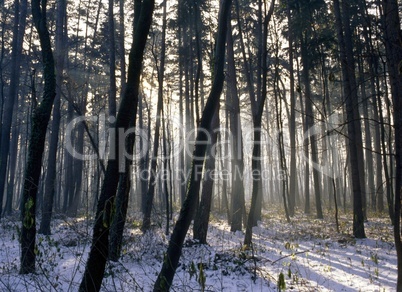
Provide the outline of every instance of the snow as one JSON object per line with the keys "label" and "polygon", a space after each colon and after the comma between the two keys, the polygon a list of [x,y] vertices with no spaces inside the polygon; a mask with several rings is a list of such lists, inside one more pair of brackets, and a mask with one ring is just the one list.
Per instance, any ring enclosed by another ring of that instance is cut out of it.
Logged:
{"label": "snow", "polygon": [[[205,279],[205,291],[278,291],[278,279],[281,272],[284,277],[287,291],[394,291],[396,286],[397,266],[395,247],[393,243],[392,228],[387,218],[374,218],[365,224],[367,239],[356,239],[351,236],[351,216],[340,217],[341,234],[337,233],[333,218],[317,220],[305,215],[297,215],[290,224],[276,214],[265,214],[263,220],[253,230],[253,244],[252,249],[243,246],[244,232],[231,233],[229,225],[223,220],[215,217],[211,220],[208,236],[208,245],[200,245],[193,241],[189,232],[171,291],[202,291],[202,279]],[[57,217],[52,221],[52,236],[38,235],[37,274],[31,275],[19,275],[19,249],[18,236],[20,224],[16,217],[0,219],[0,291],[77,291],[83,273],[90,244],[92,220]],[[120,261],[116,263],[112,262],[107,265],[102,291],[152,291],[154,281],[159,273],[164,254],[167,248],[168,238],[157,228],[143,235],[139,230],[139,215],[128,220],[124,238],[123,254]]]}

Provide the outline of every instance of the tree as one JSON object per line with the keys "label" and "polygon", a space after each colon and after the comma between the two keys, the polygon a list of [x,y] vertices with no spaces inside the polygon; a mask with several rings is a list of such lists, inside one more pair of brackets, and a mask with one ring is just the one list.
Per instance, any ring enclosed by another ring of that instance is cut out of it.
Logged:
{"label": "tree", "polygon": [[211,130],[209,134],[211,138],[208,147],[207,152],[207,156],[205,160],[204,173],[202,189],[200,202],[194,219],[193,231],[193,235],[194,239],[198,240],[202,244],[206,244],[207,233],[208,229],[210,210],[211,210],[213,189],[214,183],[213,173],[215,169],[217,150],[216,145],[218,133],[219,123],[219,103],[216,110],[212,121]]}
{"label": "tree", "polygon": [[116,56],[115,49],[116,51],[115,40],[115,32],[114,9],[114,0],[108,0],[108,15],[109,37],[109,72],[110,84],[108,101],[109,111],[109,116],[116,116],[116,90],[117,92],[116,85]]}
{"label": "tree", "polygon": [[348,138],[348,148],[349,152],[351,173],[353,192],[353,233],[356,238],[365,238],[363,206],[362,181],[361,169],[359,166],[359,157],[362,158],[362,146],[360,122],[358,117],[357,108],[358,101],[354,69],[354,63],[351,34],[350,29],[348,4],[343,1],[342,6],[343,10],[341,15],[340,5],[338,0],[333,0],[336,23],[338,40],[339,46],[344,88],[345,101],[347,117]]}
{"label": "tree", "polygon": [[[17,98],[20,78],[20,68],[23,39],[25,32],[27,8],[27,1],[25,0],[15,1],[15,6],[14,21],[12,42],[11,65],[11,76],[8,96],[5,101],[4,115],[2,115],[0,137],[0,219],[2,215],[2,209],[5,186],[7,179],[7,168],[10,145],[10,135],[15,101]],[[2,112],[3,108],[1,108]]]}
{"label": "tree", "polygon": [[[123,153],[116,153],[117,159],[109,158],[100,196],[98,202],[93,233],[92,244],[82,281],[79,290],[82,291],[99,291],[103,277],[109,250],[109,232],[112,217],[111,215],[119,179],[119,166],[125,159]],[[134,34],[129,58],[128,77],[125,93],[121,101],[115,125],[116,134],[113,143],[114,149],[119,149],[119,141],[124,138],[124,134],[121,130],[126,131],[130,123],[130,117],[136,116],[139,92],[141,70],[145,47],[152,19],[154,4],[154,0],[137,0],[134,7],[140,10],[139,15],[138,20],[134,25]]]}
{"label": "tree", "polygon": [[[264,105],[267,95],[266,86],[267,78],[266,74],[267,68],[267,44],[268,24],[274,11],[275,0],[273,0],[267,14],[264,19],[263,39],[262,43],[263,45],[262,50],[263,54],[262,59],[263,76],[262,83],[263,81],[261,95],[259,101],[251,99],[253,120],[253,133],[254,141],[252,155],[252,195],[251,204],[247,221],[245,238],[243,243],[248,246],[251,245],[252,239],[252,227],[256,225],[257,213],[256,215],[258,201],[261,200],[257,197],[261,196],[261,158],[262,160],[261,152],[261,124]],[[261,1],[259,1],[260,10],[261,8]]]}
{"label": "tree", "polygon": [[145,232],[150,229],[151,223],[151,216],[154,198],[154,195],[156,183],[156,172],[158,156],[159,143],[163,104],[163,96],[164,74],[165,68],[166,46],[166,27],[167,23],[166,16],[166,0],[164,0],[163,5],[163,18],[161,46],[161,51],[160,62],[158,72],[158,81],[159,85],[158,90],[157,115],[156,119],[154,140],[153,151],[151,159],[151,166],[149,182],[148,190],[146,200],[145,210],[143,218],[142,231]]}
{"label": "tree", "polygon": [[297,180],[296,157],[296,115],[295,110],[296,106],[295,89],[294,67],[294,63],[293,32],[290,28],[290,23],[292,19],[290,4],[291,0],[287,0],[287,5],[288,32],[289,50],[288,52],[289,56],[290,94],[290,119],[289,123],[290,141],[290,149],[291,153],[290,162],[290,179],[289,202],[288,207],[290,216],[294,216],[295,210],[296,201],[297,193]]}
{"label": "tree", "polygon": [[219,98],[223,87],[224,77],[225,45],[226,41],[227,25],[231,4],[231,0],[224,0],[221,2],[220,13],[218,23],[218,30],[215,53],[214,73],[213,84],[200,121],[200,126],[197,132],[196,142],[193,154],[193,162],[191,168],[191,174],[188,183],[186,198],[180,211],[179,219],[177,221],[170,239],[168,249],[164,259],[162,267],[153,288],[154,291],[168,291],[171,287],[174,275],[178,265],[184,240],[195,212],[196,206],[198,202],[201,179],[201,170],[204,164],[208,138],[207,134],[211,129],[211,124],[213,117],[213,113],[215,112],[219,102]]}
{"label": "tree", "polygon": [[402,32],[400,28],[400,18],[398,12],[398,1],[394,0],[384,0],[382,3],[383,12],[384,34],[384,38],[389,76],[394,113],[395,145],[396,174],[395,183],[395,208],[394,233],[395,245],[397,253],[397,264],[398,268],[397,291],[402,291],[402,252],[401,229],[401,203],[402,181],[402,49],[401,45],[402,41]]}
{"label": "tree", "polygon": [[227,100],[226,105],[229,117],[231,134],[233,139],[231,146],[232,157],[231,158],[232,169],[231,178],[232,191],[231,198],[231,231],[233,232],[242,230],[242,223],[243,215],[245,212],[245,202],[243,178],[244,167],[243,154],[243,143],[242,130],[240,116],[240,109],[238,92],[237,87],[235,62],[231,22],[229,21],[228,25],[227,42]]}
{"label": "tree", "polygon": [[24,180],[24,185],[21,206],[21,217],[22,221],[21,236],[21,259],[20,274],[34,273],[35,269],[35,261],[36,257],[35,248],[36,226],[36,204],[37,194],[42,165],[42,159],[48,123],[50,118],[54,99],[56,94],[56,86],[54,61],[49,32],[47,27],[46,6],[48,1],[32,0],[32,12],[34,25],[39,35],[42,53],[42,59],[44,71],[44,78],[45,82],[44,87],[43,98],[41,102],[34,111],[32,119],[31,134],[29,144],[27,163]]}
{"label": "tree", "polygon": [[51,133],[49,145],[47,173],[45,183],[45,189],[44,200],[42,208],[42,218],[39,233],[46,235],[50,235],[51,232],[50,227],[53,204],[55,193],[56,166],[57,156],[57,151],[59,136],[60,121],[61,115],[60,110],[61,102],[60,102],[62,91],[63,70],[65,55],[65,39],[64,28],[66,13],[66,2],[63,0],[59,0],[57,3],[56,36],[55,48],[56,62],[56,68],[57,72],[56,79],[56,95],[54,103],[51,129]]}

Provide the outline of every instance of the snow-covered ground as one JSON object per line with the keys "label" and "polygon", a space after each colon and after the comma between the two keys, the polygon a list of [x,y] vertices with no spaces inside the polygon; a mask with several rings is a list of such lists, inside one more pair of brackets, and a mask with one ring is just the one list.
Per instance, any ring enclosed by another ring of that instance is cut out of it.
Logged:
{"label": "snow-covered ground", "polygon": [[[212,218],[208,236],[209,245],[199,245],[192,241],[190,231],[171,291],[202,291],[204,285],[205,291],[279,291],[278,282],[280,277],[284,279],[287,291],[395,291],[397,273],[395,248],[393,242],[392,227],[387,219],[371,219],[365,224],[367,239],[354,239],[351,235],[351,219],[346,217],[340,218],[341,235],[337,233],[333,218],[318,220],[302,215],[296,216],[290,224],[277,215],[266,214],[258,227],[254,228],[252,250],[244,248],[242,244],[244,237],[243,232],[231,233],[226,221]],[[3,218],[0,222],[0,291],[77,291],[85,265],[90,243],[92,220],[76,220],[59,217],[52,222],[53,235],[49,237],[38,235],[37,275],[19,275],[19,245],[18,241],[19,223],[16,218]],[[139,220],[131,217],[127,222],[122,259],[117,263],[108,263],[101,291],[152,291],[152,285],[159,273],[164,253],[167,247],[168,239],[159,228],[144,235],[139,231]]]}

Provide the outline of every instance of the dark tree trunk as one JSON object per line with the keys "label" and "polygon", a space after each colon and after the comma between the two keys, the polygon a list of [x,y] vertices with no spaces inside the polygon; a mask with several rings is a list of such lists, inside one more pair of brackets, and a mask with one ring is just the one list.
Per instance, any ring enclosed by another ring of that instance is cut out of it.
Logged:
{"label": "dark tree trunk", "polygon": [[[66,151],[64,155],[64,184],[64,188],[63,193],[64,193],[62,210],[64,214],[66,214],[69,207],[69,199],[72,195],[73,191],[73,157]],[[68,102],[67,115],[67,124],[71,122],[73,117],[73,107],[72,103]],[[69,90],[69,85],[67,86],[68,90]],[[73,139],[73,136],[71,136],[71,139]],[[69,96],[70,98],[70,93]]]}
{"label": "dark tree trunk", "polygon": [[245,204],[243,178],[244,167],[243,154],[243,146],[242,131],[240,117],[240,111],[238,91],[237,88],[235,63],[233,47],[233,40],[231,24],[229,20],[228,26],[227,39],[227,67],[228,65],[227,74],[227,101],[226,106],[228,111],[230,122],[230,128],[233,139],[232,147],[231,151],[232,155],[231,160],[232,164],[231,183],[232,187],[231,192],[231,231],[233,232],[242,230],[242,217]]}
{"label": "dark tree trunk", "polygon": [[116,56],[115,49],[116,51],[115,38],[115,32],[114,9],[114,0],[108,0],[108,14],[109,36],[109,84],[110,84],[108,101],[109,111],[109,116],[111,117],[116,115],[116,67]]}
{"label": "dark tree trunk", "polygon": [[[361,174],[361,169],[359,166],[359,158],[363,154],[358,151],[362,152],[360,121],[356,118],[357,96],[352,45],[352,41],[351,37],[347,3],[342,2],[343,16],[340,12],[339,0],[333,0],[336,21],[338,41],[340,50],[343,80],[347,119],[348,133],[348,147],[350,160],[351,176],[353,192],[353,233],[356,238],[365,238],[364,223],[363,200]],[[360,130],[360,135],[357,134]]]}
{"label": "dark tree trunk", "polygon": [[[138,166],[139,177],[138,184],[139,194],[141,201],[141,211],[145,214],[146,199],[147,191],[147,181],[143,174],[147,173],[149,162],[149,149],[148,145],[149,141],[145,141],[143,136],[141,138],[138,142],[141,155]],[[138,104],[138,119],[139,129],[144,129],[144,118],[143,113],[144,109],[143,102],[143,96],[140,94]],[[148,116],[147,134],[148,138],[150,134],[150,119]]]}
{"label": "dark tree trunk", "polygon": [[[130,192],[131,188],[131,172],[130,174],[131,166],[131,161],[126,160],[126,168],[125,172],[120,174],[117,192],[114,209],[115,210],[110,228],[109,259],[116,262],[119,260],[121,253],[123,238],[124,227],[126,219]],[[130,150],[130,152],[133,147],[133,141],[132,134],[128,139],[127,143]]]}
{"label": "dark tree trunk", "polygon": [[289,200],[289,194],[288,175],[286,159],[285,154],[285,150],[283,138],[282,105],[282,101],[280,98],[281,90],[279,86],[280,81],[279,64],[279,44],[277,43],[275,47],[275,66],[274,89],[274,98],[276,106],[276,121],[278,132],[278,141],[279,161],[279,165],[281,173],[282,192],[282,196],[285,213],[286,219],[289,224],[290,222],[290,217],[288,208]]}
{"label": "dark tree trunk", "polygon": [[215,167],[216,158],[217,152],[216,145],[218,133],[219,123],[219,103],[215,113],[213,119],[211,123],[211,130],[209,133],[210,137],[210,145],[208,145],[206,161],[205,162],[205,166],[201,197],[200,203],[195,216],[194,220],[193,231],[193,235],[194,239],[198,240],[200,244],[205,244],[208,242],[206,241],[209,221],[209,217],[212,203],[213,188],[215,181],[213,174]]}
{"label": "dark tree trunk", "polygon": [[3,114],[1,122],[0,149],[0,217],[1,219],[5,186],[7,181],[7,165],[10,147],[10,140],[11,126],[13,118],[14,103],[17,98],[20,78],[20,65],[22,48],[25,31],[27,8],[27,0],[18,0],[14,2],[15,4],[14,22],[13,31],[12,46],[11,59],[11,66],[9,92],[8,97],[4,100],[5,108],[1,108]]}
{"label": "dark tree trunk", "polygon": [[[97,207],[96,217],[93,232],[92,244],[85,270],[79,291],[99,291],[100,289],[109,252],[109,234],[112,206],[113,206],[119,179],[119,171],[120,163],[124,163],[123,153],[117,153],[117,159],[109,159]],[[115,125],[116,136],[113,142],[115,147],[114,149],[119,149],[119,129],[127,130],[132,116],[136,117],[141,71],[145,47],[152,19],[154,4],[154,0],[137,0],[135,4],[136,11],[140,8],[139,20],[135,23],[133,41],[129,58],[128,79],[125,93],[121,101]]]}
{"label": "dark tree trunk", "polygon": [[[290,216],[294,216],[295,212],[296,199],[297,195],[297,189],[296,148],[296,121],[295,112],[296,106],[294,74],[293,55],[294,55],[293,48],[293,32],[289,29],[288,33],[289,49],[288,53],[289,55],[289,66],[290,98],[290,118],[289,122],[290,140],[290,175],[289,182],[290,186],[288,207]],[[287,2],[287,13],[288,23],[290,23],[292,19],[291,17],[290,2],[289,0]]]}
{"label": "dark tree trunk", "polygon": [[[257,221],[261,215],[261,209],[259,205],[261,202],[262,197],[261,188],[262,184],[261,179],[261,162],[262,158],[261,153],[261,126],[263,110],[267,94],[266,89],[267,75],[267,44],[268,24],[272,16],[275,5],[275,1],[272,1],[268,12],[264,19],[263,30],[262,64],[263,72],[262,85],[260,99],[257,101],[251,99],[253,118],[253,137],[252,166],[252,196],[249,214],[247,219],[246,232],[244,242],[247,246],[251,245],[252,239],[252,227],[256,225]],[[261,2],[259,4],[261,7]]]}
{"label": "dark tree trunk", "polygon": [[46,235],[50,235],[51,233],[50,227],[54,196],[55,194],[55,187],[57,156],[58,141],[59,137],[60,117],[61,119],[60,110],[60,104],[63,75],[64,59],[65,56],[64,51],[64,19],[66,11],[66,2],[63,0],[59,0],[57,3],[56,36],[55,50],[56,60],[56,67],[57,71],[56,80],[56,95],[54,103],[51,131],[48,156],[47,173],[45,183],[45,188],[44,201],[42,209],[42,218],[39,233]]}
{"label": "dark tree trunk", "polygon": [[[305,96],[305,110],[307,131],[311,130],[314,125],[314,116],[312,96],[311,91],[309,74],[310,76],[310,65],[311,61],[308,55],[307,49],[308,51],[306,40],[310,36],[301,36],[301,58],[303,66],[302,73],[302,79],[304,84]],[[320,179],[318,170],[313,166],[311,166],[313,171],[315,201],[316,205],[317,218],[322,220],[323,216],[321,201]],[[310,143],[311,151],[311,162],[318,164],[318,156],[317,143],[315,133],[310,133],[308,137],[305,137],[305,139],[309,139]]]}
{"label": "dark tree trunk", "polygon": [[125,26],[124,19],[125,21],[124,12],[124,0],[119,0],[119,30],[120,34],[119,39],[119,47],[120,61],[121,87],[120,96],[122,97],[125,91],[126,83],[126,63],[125,58],[126,54],[125,49]]}
{"label": "dark tree trunk", "polygon": [[16,168],[18,149],[18,139],[20,130],[20,126],[14,126],[12,133],[11,146],[9,162],[9,180],[7,188],[7,198],[5,208],[5,214],[10,215],[12,214],[12,210],[13,201],[15,190],[15,184]]}
{"label": "dark tree trunk", "polygon": [[157,111],[154,140],[153,151],[151,162],[151,166],[149,182],[148,191],[146,201],[145,209],[141,231],[145,232],[150,229],[151,225],[151,216],[153,204],[156,181],[155,182],[158,154],[159,146],[161,121],[162,117],[163,103],[163,90],[164,78],[165,64],[166,46],[165,42],[166,36],[166,27],[167,23],[166,14],[166,0],[163,3],[163,21],[162,28],[161,51],[160,62],[159,66],[158,77],[158,81],[159,85],[158,90],[158,96]]}
{"label": "dark tree trunk", "polygon": [[206,103],[202,116],[200,124],[200,131],[198,129],[195,147],[193,154],[193,161],[191,169],[191,175],[188,184],[187,195],[180,212],[179,218],[175,225],[174,230],[170,239],[168,249],[164,259],[161,271],[158,276],[153,289],[155,291],[168,291],[171,287],[174,275],[178,265],[185,237],[189,228],[192,219],[194,215],[199,196],[202,168],[205,158],[208,138],[206,133],[210,131],[213,114],[218,106],[219,100],[223,86],[224,78],[225,45],[226,41],[227,23],[231,4],[231,0],[223,0],[221,3],[220,14],[218,24],[218,30],[216,48],[214,78],[210,94]]}
{"label": "dark tree trunk", "polygon": [[41,5],[46,5],[46,1],[41,3],[39,0],[32,0],[32,11],[35,27],[38,32],[40,40],[42,55],[42,59],[44,70],[44,78],[45,82],[44,87],[43,98],[40,104],[36,108],[33,114],[27,161],[21,205],[21,217],[22,221],[21,236],[21,259],[20,274],[34,273],[35,269],[35,261],[36,257],[35,250],[36,224],[36,204],[39,181],[42,165],[42,159],[48,123],[50,118],[54,99],[56,94],[56,86],[54,62],[49,32],[47,26],[46,7]]}
{"label": "dark tree trunk", "polygon": [[389,72],[389,77],[390,81],[394,112],[395,146],[396,174],[395,185],[395,206],[394,235],[397,254],[398,277],[396,291],[402,291],[402,252],[401,229],[401,202],[402,180],[402,49],[401,45],[402,41],[402,32],[400,28],[400,18],[398,12],[398,0],[384,0],[382,4],[383,6],[385,34],[384,38],[386,50],[387,63]]}

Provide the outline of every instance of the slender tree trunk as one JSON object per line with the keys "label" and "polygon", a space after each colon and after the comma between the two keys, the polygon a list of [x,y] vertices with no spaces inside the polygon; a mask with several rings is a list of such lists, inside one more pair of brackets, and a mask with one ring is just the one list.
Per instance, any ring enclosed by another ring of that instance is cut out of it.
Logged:
{"label": "slender tree trunk", "polygon": [[119,30],[120,34],[119,41],[120,66],[121,82],[121,89],[120,93],[121,97],[122,97],[125,91],[126,83],[126,63],[125,59],[126,55],[125,46],[125,26],[124,19],[125,21],[124,12],[124,1],[126,0],[119,0]]}
{"label": "slender tree trunk", "polygon": [[211,130],[209,134],[211,138],[210,143],[208,146],[207,153],[208,156],[206,157],[204,174],[201,197],[200,203],[195,217],[194,219],[193,232],[194,239],[198,240],[202,244],[206,244],[207,233],[208,229],[209,219],[212,201],[213,188],[215,181],[213,174],[215,168],[215,164],[217,152],[216,145],[218,133],[219,123],[219,103],[211,123]]}
{"label": "slender tree trunk", "polygon": [[351,44],[350,24],[349,23],[347,3],[342,3],[343,15],[341,15],[339,0],[333,0],[337,29],[338,41],[340,49],[342,70],[346,108],[348,131],[348,139],[350,163],[353,192],[353,233],[356,238],[365,238],[364,223],[362,184],[359,163],[359,151],[362,152],[361,141],[357,132],[362,130],[359,128],[360,122],[356,117],[357,96],[356,85],[354,74],[354,67],[353,52]]}
{"label": "slender tree trunk", "polygon": [[50,140],[49,145],[47,173],[45,183],[45,188],[44,203],[42,209],[42,218],[39,233],[46,235],[50,235],[51,232],[50,227],[55,191],[57,152],[59,136],[60,118],[61,120],[60,108],[61,90],[62,86],[64,61],[65,54],[64,47],[64,19],[66,11],[66,2],[63,0],[58,0],[57,5],[56,34],[55,52],[56,58],[56,72],[57,70],[56,79],[56,95],[54,103]]}
{"label": "slender tree trunk", "polygon": [[231,207],[231,232],[242,230],[242,218],[245,200],[244,196],[243,173],[244,169],[243,152],[243,146],[242,131],[240,117],[240,109],[236,78],[236,72],[233,47],[233,38],[231,25],[229,20],[228,24],[227,41],[227,60],[228,65],[227,74],[227,108],[230,120],[230,128],[233,139],[232,148],[232,161],[231,186],[232,184],[231,201],[232,199]]}
{"label": "slender tree trunk", "polygon": [[[295,94],[295,90],[293,56],[294,55],[293,48],[293,33],[289,28],[288,34],[289,48],[288,52],[289,56],[290,94],[290,118],[289,122],[290,140],[290,183],[289,202],[288,206],[289,210],[289,215],[294,217],[295,211],[296,200],[297,194],[297,189],[296,156],[296,120],[295,113],[296,105]],[[288,23],[291,23],[292,20],[291,15],[290,4],[290,0],[287,0],[287,13]]]}
{"label": "slender tree trunk", "polygon": [[109,111],[109,116],[111,117],[116,115],[116,90],[117,92],[116,85],[116,56],[115,49],[116,51],[115,38],[115,32],[114,9],[114,0],[108,0],[108,15],[109,37],[109,84],[110,84],[108,101]]}
{"label": "slender tree trunk", "polygon": [[[9,171],[9,180],[7,188],[7,198],[5,208],[5,214],[10,215],[12,214],[12,209],[13,201],[15,190],[15,180],[16,168],[18,149],[18,139],[20,130],[19,126],[15,125],[12,131],[11,148],[10,152]],[[15,118],[15,122],[17,122],[17,118]],[[13,110],[16,112],[16,109]],[[15,106],[17,105],[16,103]]]}
{"label": "slender tree trunk", "polygon": [[20,78],[20,65],[23,41],[23,39],[25,32],[27,8],[27,0],[18,0],[14,2],[15,4],[14,22],[13,31],[12,46],[11,57],[11,66],[9,92],[8,96],[4,101],[5,107],[1,122],[2,122],[1,128],[0,145],[0,219],[2,215],[2,210],[5,187],[7,180],[7,167],[10,145],[10,139],[11,127],[13,116],[14,104],[17,97]]}
{"label": "slender tree trunk", "polygon": [[[66,214],[69,207],[69,199],[72,195],[73,189],[73,158],[69,153],[65,153],[64,158],[64,191],[63,206],[62,210],[64,214]],[[71,122],[73,117],[73,107],[72,103],[68,102],[67,115],[67,124]],[[69,85],[67,85],[68,91],[69,89]],[[73,139],[73,136],[70,138]],[[70,98],[70,93],[69,96]]]}
{"label": "slender tree trunk", "polygon": [[151,216],[153,204],[155,188],[156,180],[155,181],[158,155],[160,135],[160,129],[162,116],[163,102],[163,90],[164,78],[165,64],[166,46],[165,42],[166,36],[166,28],[167,24],[166,15],[166,0],[164,0],[163,5],[163,18],[162,31],[161,48],[160,65],[159,63],[158,80],[159,85],[158,92],[158,98],[156,118],[155,132],[154,139],[153,152],[151,160],[151,166],[147,198],[141,231],[145,232],[149,230],[151,226]]}
{"label": "slender tree trunk", "polygon": [[[307,131],[313,129],[314,123],[314,115],[312,98],[309,74],[310,76],[310,65],[311,61],[309,58],[307,51],[307,44],[304,38],[308,39],[308,36],[302,36],[301,47],[301,59],[303,64],[302,75],[302,79],[304,84],[305,96],[305,110]],[[319,172],[316,168],[312,166],[314,182],[314,191],[316,207],[316,215],[318,219],[322,219],[323,217],[321,201],[321,193]],[[305,138],[310,140],[311,154],[311,159],[313,163],[318,163],[318,154],[316,137],[315,133],[312,132]]]}
{"label": "slender tree trunk", "polygon": [[394,115],[395,143],[396,176],[395,181],[395,208],[394,233],[395,245],[397,256],[398,276],[396,290],[402,292],[402,252],[401,229],[401,202],[402,180],[402,49],[401,45],[402,41],[402,32],[400,26],[400,19],[398,11],[398,0],[385,0],[382,2],[384,16],[383,14],[385,33],[384,39],[385,43],[387,62],[391,87],[391,91],[393,102]]}
{"label": "slender tree trunk", "polygon": [[290,223],[290,219],[288,207],[289,203],[289,195],[288,174],[285,155],[284,150],[283,132],[282,113],[282,101],[279,95],[281,91],[279,85],[280,80],[279,71],[279,45],[277,42],[275,50],[275,66],[274,89],[274,96],[276,107],[276,123],[278,131],[278,140],[279,162],[279,167],[282,186],[282,198],[287,222]]}
{"label": "slender tree trunk", "polygon": [[[268,24],[272,16],[275,5],[275,1],[271,1],[271,5],[267,14],[264,18],[264,22],[262,26],[262,39],[261,56],[262,80],[261,90],[258,100],[251,100],[253,120],[253,142],[254,140],[252,155],[252,196],[249,214],[247,219],[246,232],[244,242],[245,245],[250,245],[252,238],[252,227],[257,225],[257,221],[260,220],[261,215],[262,201],[261,161],[262,160],[261,151],[261,130],[262,116],[266,98],[267,96],[267,55],[268,51],[267,46]],[[262,14],[262,4],[260,0],[259,3],[260,9]]]}
{"label": "slender tree trunk", "polygon": [[45,79],[44,91],[42,100],[33,113],[31,133],[28,152],[27,167],[26,165],[23,193],[21,207],[22,205],[21,214],[22,223],[21,234],[21,259],[20,274],[34,273],[35,269],[35,263],[36,257],[35,248],[36,226],[36,203],[39,181],[42,165],[42,158],[44,150],[47,127],[49,121],[56,92],[56,86],[54,62],[49,32],[47,27],[46,8],[46,1],[41,3],[39,0],[32,0],[32,11],[34,24],[39,35],[42,53],[42,59],[44,70],[44,81]]}

